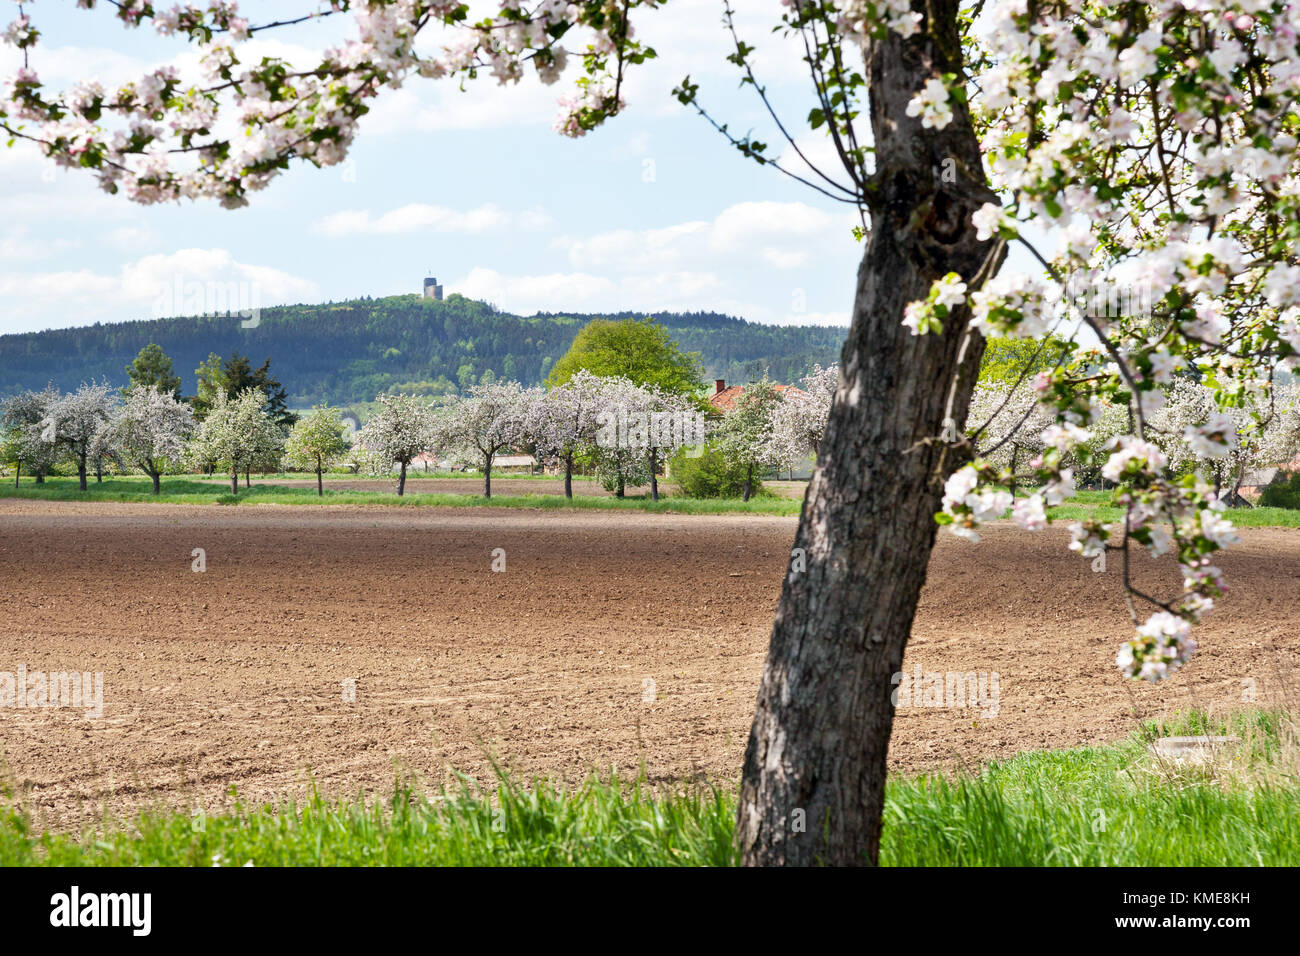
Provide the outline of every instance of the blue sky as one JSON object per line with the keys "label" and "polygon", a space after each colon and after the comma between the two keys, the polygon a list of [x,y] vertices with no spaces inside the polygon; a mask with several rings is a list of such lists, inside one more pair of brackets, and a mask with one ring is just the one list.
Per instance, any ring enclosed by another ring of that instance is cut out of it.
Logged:
{"label": "blue sky", "polygon": [[[23,144],[0,153],[0,333],[153,317],[175,283],[215,281],[255,283],[261,306],[417,292],[426,273],[436,275],[448,291],[485,299],[512,311],[714,310],[762,322],[847,324],[861,248],[850,232],[856,213],[741,157],[699,118],[672,100],[671,89],[688,72],[701,85],[701,98],[739,131],[752,128],[778,152],[781,146],[756,97],[738,88],[717,0],[675,0],[633,22],[662,57],[635,73],[627,90],[628,112],[605,127],[575,142],[551,131],[556,100],[568,83],[547,88],[533,80],[506,89],[482,78],[463,93],[447,81],[413,80],[405,89],[382,94],[344,167],[297,167],[239,211],[194,204],[144,208],[100,192],[90,177],[54,169]],[[185,53],[185,44],[120,27],[107,5],[89,13],[44,0],[29,7],[42,39],[31,61],[44,82],[60,86],[88,77],[117,83]],[[808,89],[796,51],[770,34],[780,0],[746,0],[742,23],[774,100],[812,154],[826,156],[825,137],[807,130]],[[294,58],[337,40],[340,28],[311,24],[277,33],[275,52]],[[259,9],[287,15],[289,3],[243,4],[255,23]],[[7,75],[16,61],[7,46],[0,54],[0,71]]]}

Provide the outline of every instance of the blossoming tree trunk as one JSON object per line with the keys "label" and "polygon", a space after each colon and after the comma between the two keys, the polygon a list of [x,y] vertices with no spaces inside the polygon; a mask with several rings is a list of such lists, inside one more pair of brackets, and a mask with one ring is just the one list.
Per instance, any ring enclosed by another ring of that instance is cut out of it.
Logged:
{"label": "blossoming tree trunk", "polygon": [[[906,304],[927,297],[933,282],[953,270],[970,283],[990,257],[991,243],[977,241],[970,215],[991,196],[983,180],[977,144],[964,105],[954,104],[955,119],[941,130],[925,129],[905,109],[927,77],[953,69],[957,46],[954,3],[937,2],[926,9],[948,22],[930,28],[938,40],[890,35],[867,51],[879,189],[871,199],[872,229],[859,271],[851,328],[842,355],[839,384],[793,546],[806,556],[785,578],[747,749],[740,799],[737,840],[747,865],[872,865],[878,858],[888,748],[893,718],[891,677],[900,668],[935,536],[944,480],[954,467],[957,447],[942,440],[946,416],[962,423],[983,351],[983,339],[967,333],[968,311],[958,308],[940,332],[916,337],[902,324]],[[951,183],[940,174],[946,168],[960,171]]]}

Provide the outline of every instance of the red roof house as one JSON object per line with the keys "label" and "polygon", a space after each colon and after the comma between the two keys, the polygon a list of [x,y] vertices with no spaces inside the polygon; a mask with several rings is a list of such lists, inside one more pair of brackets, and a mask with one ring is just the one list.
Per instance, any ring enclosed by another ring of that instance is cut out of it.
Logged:
{"label": "red roof house", "polygon": [[[737,408],[739,402],[745,391],[743,386],[735,385],[728,387],[724,379],[715,379],[715,392],[709,399],[710,403],[722,414],[729,414]],[[802,390],[792,386],[777,384],[774,389],[779,393],[783,394],[787,392],[802,392]]]}

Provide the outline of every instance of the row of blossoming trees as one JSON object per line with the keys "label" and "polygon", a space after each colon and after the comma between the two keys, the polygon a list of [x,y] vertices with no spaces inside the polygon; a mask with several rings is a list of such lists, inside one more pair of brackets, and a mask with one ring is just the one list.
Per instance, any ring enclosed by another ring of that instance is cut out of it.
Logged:
{"label": "row of blossoming trees", "polygon": [[[601,377],[581,370],[568,382],[548,389],[523,387],[517,382],[485,384],[436,405],[412,396],[378,396],[379,410],[350,446],[339,409],[319,405],[289,430],[279,427],[268,413],[266,395],[252,388],[231,399],[221,395],[211,415],[197,422],[188,404],[157,388],[134,388],[122,399],[108,385],[85,385],[68,395],[51,388],[26,392],[0,403],[4,458],[41,482],[62,460],[76,468],[84,491],[88,473],[130,468],[150,477],[158,494],[162,474],[188,468],[229,473],[236,494],[238,474],[281,466],[314,472],[323,494],[322,475],[347,455],[367,474],[398,472],[398,495],[403,493],[410,462],[427,452],[481,468],[488,497],[494,460],[503,453],[523,449],[564,470],[565,497],[571,497],[575,465],[592,465],[603,484],[621,497],[627,487],[648,485],[658,501],[658,477],[669,458],[707,442],[746,473],[744,497],[749,498],[752,479],[805,462],[821,443],[838,368],[817,368],[795,388],[779,390],[767,381],[752,384],[726,419],[704,422],[696,400],[618,377]],[[975,389],[966,430],[983,461],[1000,470],[1007,491],[989,495],[981,510],[1002,515],[1009,507],[1020,525],[1033,531],[1046,525],[1046,508],[1071,496],[1077,478],[1092,483],[1117,480],[1120,465],[1107,456],[1128,428],[1128,409],[1120,404],[1106,404],[1066,458],[1061,485],[1045,486],[1018,500],[1013,497],[1048,451],[1059,446],[1059,427],[1042,407],[1034,388],[988,381]],[[1186,377],[1165,377],[1161,404],[1151,412],[1152,445],[1171,467],[1182,473],[1205,472],[1213,478],[1222,500],[1241,504],[1240,488],[1251,474],[1300,455],[1300,385],[1279,386],[1268,406],[1217,407],[1211,388]],[[1074,524],[1075,550],[1097,551],[1097,536],[1090,524]],[[1169,546],[1168,536],[1153,530],[1153,551],[1163,553]],[[975,537],[975,528],[955,523],[955,532]]]}
{"label": "row of blossoming trees", "polygon": [[[52,387],[22,393],[0,402],[0,433],[4,460],[16,465],[15,482],[26,472],[40,484],[64,462],[76,467],[80,488],[86,491],[88,474],[94,472],[99,480],[109,470],[136,470],[152,478],[154,494],[160,493],[162,475],[184,469],[210,471],[220,466],[232,475],[232,490],[237,491],[238,474],[276,466],[284,457],[305,468],[323,460],[310,454],[314,439],[321,433],[322,414],[314,414],[287,431],[268,412],[268,396],[258,388],[248,388],[232,399],[220,393],[210,413],[199,423],[190,404],[158,387],[135,387],[123,396],[107,384],[85,384],[67,395]],[[333,446],[323,449],[324,461],[347,446],[342,441],[343,426],[336,410],[316,410],[331,413],[337,424]]]}
{"label": "row of blossoming trees", "polygon": [[[1186,377],[1162,380],[1161,403],[1150,414],[1149,438],[1176,474],[1204,473],[1214,484],[1219,497],[1229,504],[1247,504],[1240,491],[1274,466],[1287,465],[1300,453],[1300,383],[1279,385],[1264,403],[1254,400],[1223,409],[1215,403],[1213,388]],[[1005,485],[1012,495],[1025,480],[1025,471],[1039,467],[1040,458],[1059,441],[1052,415],[1039,403],[1037,391],[1028,387],[1015,388],[1007,383],[988,382],[974,389],[967,429],[980,458],[1004,472]],[[1128,406],[1107,402],[1101,403],[1087,433],[1067,455],[1069,488],[1079,482],[1102,486],[1117,479],[1107,472],[1108,454],[1130,427]],[[1034,495],[1022,502],[1016,514],[1027,528],[1041,525],[1044,495]],[[960,525],[956,530],[967,534],[970,530]]]}
{"label": "row of blossoming trees", "polygon": [[397,492],[403,495],[409,466],[419,455],[433,454],[481,469],[489,498],[493,465],[500,454],[523,449],[563,470],[565,497],[572,497],[572,478],[577,465],[591,465],[604,485],[621,497],[628,486],[648,486],[655,501],[665,463],[681,450],[691,454],[707,442],[754,475],[806,461],[820,443],[837,371],[817,368],[798,388],[781,393],[766,381],[749,388],[733,415],[707,422],[700,399],[618,377],[579,371],[566,382],[549,388],[527,388],[514,381],[476,385],[465,394],[434,403],[412,396],[379,395],[378,409],[350,445],[339,409],[319,405],[286,430],[268,414],[267,395],[251,387],[230,398],[220,393],[203,421],[196,420],[190,405],[157,388],[135,387],[123,397],[106,384],[89,384],[65,395],[54,388],[23,393],[0,403],[0,425],[5,459],[17,465],[16,481],[25,473],[42,482],[62,461],[76,468],[84,491],[88,474],[129,468],[149,476],[159,494],[162,475],[186,469],[231,475],[231,493],[238,493],[238,475],[287,466],[316,473],[318,492],[323,493],[322,474],[348,455],[368,474],[398,473]]}

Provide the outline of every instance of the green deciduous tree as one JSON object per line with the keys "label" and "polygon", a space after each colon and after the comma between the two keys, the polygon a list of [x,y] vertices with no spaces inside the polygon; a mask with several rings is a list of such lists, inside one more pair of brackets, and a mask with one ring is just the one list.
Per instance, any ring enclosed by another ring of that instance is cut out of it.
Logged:
{"label": "green deciduous tree", "polygon": [[703,367],[698,354],[684,352],[663,326],[648,318],[617,320],[594,319],[578,333],[568,351],[554,364],[547,379],[549,385],[565,384],[579,369],[603,378],[623,377],[638,385],[653,385],[669,393],[688,394],[702,388]]}
{"label": "green deciduous tree", "polygon": [[194,443],[192,454],[196,460],[223,468],[231,477],[231,494],[238,494],[238,476],[240,472],[248,473],[254,467],[271,466],[283,452],[284,438],[282,430],[265,412],[266,396],[259,389],[247,388],[233,399],[220,392],[215,404],[203,422]]}
{"label": "green deciduous tree", "polygon": [[1062,355],[1067,355],[1074,350],[1075,344],[1052,336],[1039,340],[996,336],[987,340],[978,378],[981,384],[996,385],[1028,391],[1027,385],[1038,373],[1054,369],[1061,361]]}
{"label": "green deciduous tree", "polygon": [[719,451],[737,463],[745,475],[742,490],[742,499],[748,501],[753,491],[755,475],[774,462],[770,446],[774,410],[783,399],[772,381],[765,378],[746,387],[734,410],[725,417],[717,429],[714,441]]}
{"label": "green deciduous tree", "polygon": [[318,495],[323,495],[323,471],[336,461],[347,451],[346,426],[342,420],[340,410],[329,406],[315,406],[310,413],[295,423],[286,441],[286,458],[292,466],[314,470],[318,481]]}
{"label": "green deciduous tree", "polygon": [[204,420],[216,404],[220,396],[230,397],[226,385],[226,381],[220,356],[213,351],[195,370],[196,380],[196,392],[191,401],[196,419],[200,421]]}

